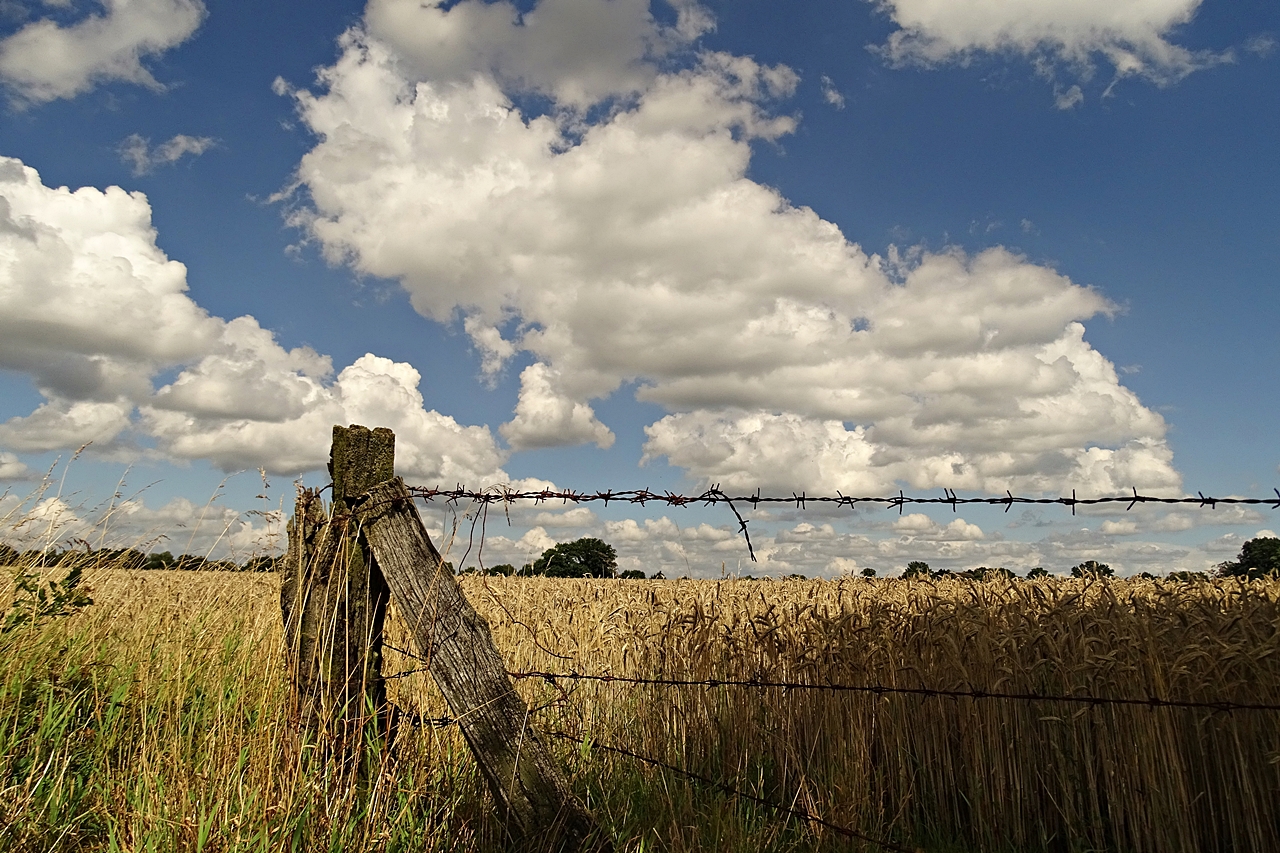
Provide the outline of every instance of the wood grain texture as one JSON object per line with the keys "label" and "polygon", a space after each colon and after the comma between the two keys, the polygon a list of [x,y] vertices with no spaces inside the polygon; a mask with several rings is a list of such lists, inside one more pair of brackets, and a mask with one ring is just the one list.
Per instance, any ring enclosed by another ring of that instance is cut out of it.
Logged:
{"label": "wood grain texture", "polygon": [[564,776],[543,740],[529,724],[529,710],[515,690],[493,641],[487,622],[473,608],[427,535],[410,494],[400,477],[370,489],[353,510],[401,615],[409,627],[419,651],[454,714],[514,835],[543,849],[604,851],[612,849],[589,814],[573,795]]}
{"label": "wood grain texture", "polygon": [[389,597],[385,582],[355,528],[346,507],[347,494],[362,494],[372,483],[390,478],[394,462],[394,435],[388,430],[335,426],[330,466],[334,481],[334,505],[327,512],[317,490],[299,488],[293,518],[289,525],[289,548],[282,571],[281,603],[292,696],[298,723],[323,756],[341,759],[346,767],[356,767],[367,742],[363,729],[374,719],[385,736],[390,724],[384,679],[381,674],[383,625]]}

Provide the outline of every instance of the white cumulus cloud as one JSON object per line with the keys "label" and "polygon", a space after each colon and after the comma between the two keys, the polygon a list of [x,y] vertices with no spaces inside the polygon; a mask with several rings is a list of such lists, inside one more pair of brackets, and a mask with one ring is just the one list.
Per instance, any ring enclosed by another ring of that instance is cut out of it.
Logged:
{"label": "white cumulus cloud", "polygon": [[[586,59],[565,60],[563,78],[528,71],[548,35],[512,19],[507,6],[467,0],[452,5],[376,0],[362,25],[345,34],[337,64],[320,72],[318,92],[294,91],[300,115],[319,141],[300,163],[297,178],[313,204],[295,218],[333,262],[401,282],[419,313],[444,322],[461,314],[491,378],[518,351],[531,354],[514,417],[501,431],[516,448],[613,440],[591,404],[634,382],[637,397],[670,413],[647,427],[646,459],[664,457],[703,480],[740,488],[880,490],[896,482],[977,490],[1179,488],[1161,418],[1120,383],[1113,366],[1084,341],[1084,322],[1113,309],[1103,295],[998,246],[971,256],[957,250],[870,255],[832,224],[748,177],[752,140],[778,140],[797,125],[777,108],[799,82],[792,69],[690,47],[681,63],[658,62],[654,47],[673,36],[644,15],[623,16],[631,5],[603,0],[574,0],[573,8],[619,17],[600,39],[650,47],[619,52],[599,90],[582,83]],[[526,115],[513,99],[532,90],[551,100],[548,112]],[[543,0],[525,19],[561,10],[562,4]],[[582,111],[591,98],[611,100],[608,110]]]}
{"label": "white cumulus cloud", "polygon": [[20,460],[14,453],[6,452],[0,452],[0,481],[10,481],[31,479],[33,475],[31,469]]}
{"label": "white cumulus cloud", "polygon": [[[257,351],[242,349],[208,356],[141,406],[141,423],[147,433],[159,439],[161,449],[174,458],[208,459],[227,471],[263,465],[270,471],[286,473],[320,469],[325,464],[332,425],[354,422],[389,427],[396,433],[396,469],[407,477],[433,485],[460,482],[488,485],[509,480],[500,467],[504,457],[486,427],[464,426],[436,411],[427,411],[417,386],[421,377],[414,367],[370,354],[361,357],[331,380],[278,365],[298,352],[287,353],[268,337]],[[297,395],[289,409],[273,405],[259,382],[225,382],[225,374],[238,368],[237,362],[256,356],[258,378]],[[200,406],[201,399],[218,401],[213,410]],[[187,400],[176,399],[174,389],[181,389]]]}
{"label": "white cumulus cloud", "polygon": [[201,0],[103,0],[103,13],[93,13],[66,27],[48,19],[36,20],[0,42],[0,78],[20,100],[37,103],[74,97],[105,81],[120,80],[159,90],[164,88],[143,65],[143,60],[165,52],[189,39],[206,15]]}
{"label": "white cumulus cloud", "polygon": [[500,427],[500,432],[515,449],[549,447],[591,442],[602,448],[609,448],[614,442],[614,434],[597,419],[590,406],[569,396],[555,388],[556,372],[545,364],[538,363],[525,368],[521,375],[521,387],[513,419]]}
{"label": "white cumulus cloud", "polygon": [[71,401],[56,397],[41,405],[28,416],[12,418],[0,426],[0,446],[23,452],[40,452],[59,449],[71,449],[94,442],[101,444],[108,444],[129,426],[129,416],[133,406],[128,401],[102,402],[84,400]]}
{"label": "white cumulus cloud", "polygon": [[[1061,71],[1086,81],[1093,74],[1095,58],[1102,57],[1114,70],[1115,78],[1138,76],[1166,86],[1199,69],[1231,60],[1233,53],[1190,50],[1172,41],[1177,28],[1192,20],[1202,0],[972,0],[937,2],[933,0],[876,0],[876,5],[890,16],[897,28],[879,50],[892,63],[932,66],[948,62],[964,63],[978,53],[1024,55],[1035,62],[1040,73],[1052,79]],[[1084,96],[1078,85],[1056,91],[1057,106],[1065,109],[1079,104]]]}
{"label": "white cumulus cloud", "polygon": [[[36,171],[13,159],[0,157],[0,367],[29,375],[46,399],[33,413],[0,424],[0,446],[5,472],[21,473],[13,453],[76,448],[91,441],[100,452],[109,452],[114,442],[134,456],[151,441],[155,452],[177,459],[205,459],[226,470],[260,467],[288,475],[324,467],[333,424],[356,423],[390,427],[397,432],[397,469],[408,477],[451,485],[460,481],[479,487],[508,480],[501,468],[506,456],[487,427],[467,426],[426,407],[418,387],[421,375],[410,365],[367,354],[335,375],[330,359],[307,348],[285,349],[249,315],[227,321],[207,314],[187,293],[186,268],[159,250],[146,196],[116,188],[46,188]],[[157,390],[152,381],[163,371],[175,371],[173,379]]]}

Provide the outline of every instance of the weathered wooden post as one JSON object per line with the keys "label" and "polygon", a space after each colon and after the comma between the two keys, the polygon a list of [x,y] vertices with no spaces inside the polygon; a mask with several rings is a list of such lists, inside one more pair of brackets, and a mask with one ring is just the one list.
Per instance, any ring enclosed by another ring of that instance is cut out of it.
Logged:
{"label": "weathered wooden post", "polygon": [[349,500],[394,475],[394,434],[388,429],[369,430],[354,424],[347,428],[335,426],[329,467],[333,482],[332,513],[326,513],[318,490],[299,489],[289,533],[289,546],[282,577],[281,602],[293,694],[301,725],[327,755],[341,755],[347,768],[354,766],[364,746],[364,728],[375,721],[385,735],[390,720],[381,670],[383,624],[390,592],[349,514]]}
{"label": "weathered wooden post", "polygon": [[396,478],[371,489],[354,508],[364,535],[387,581],[399,611],[472,750],[493,795],[517,837],[527,840],[541,836],[540,849],[607,851],[613,847],[568,786],[568,782],[543,740],[529,725],[529,709],[515,691],[485,619],[474,610],[430,540],[403,480]]}
{"label": "weathered wooden post", "polygon": [[342,744],[347,761],[359,758],[364,728],[375,714],[384,732],[389,718],[381,667],[383,626],[389,597],[394,599],[475,757],[514,838],[552,851],[607,853],[613,846],[573,793],[545,743],[529,726],[529,710],[515,691],[484,619],[473,609],[428,537],[404,482],[394,476],[394,435],[390,430],[335,426],[330,466],[333,483],[332,514],[326,514],[318,490],[300,489],[289,531],[289,549],[284,566],[281,597],[287,652],[302,723],[324,742]]}

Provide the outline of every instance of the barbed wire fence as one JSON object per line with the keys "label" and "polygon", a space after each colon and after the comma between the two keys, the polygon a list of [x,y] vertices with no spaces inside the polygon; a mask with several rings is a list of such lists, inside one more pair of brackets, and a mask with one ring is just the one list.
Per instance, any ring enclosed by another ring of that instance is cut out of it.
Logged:
{"label": "barbed wire fence", "polygon": [[[561,681],[574,685],[583,682],[666,688],[748,689],[870,694],[877,697],[906,696],[934,699],[1078,704],[1093,709],[1110,706],[1209,711],[1216,715],[1253,712],[1280,713],[1280,703],[1244,702],[1229,700],[1198,700],[1158,697],[1113,697],[1077,693],[1065,694],[1020,693],[978,688],[954,689],[863,684],[820,683],[750,679],[687,679],[667,677],[643,677],[575,671],[512,670],[506,673],[513,681],[538,680],[548,683],[566,697]],[[820,826],[844,837],[898,853],[911,853],[912,849],[885,838],[875,837],[816,815],[800,806],[776,802],[675,764],[588,736],[584,737],[557,728],[544,731],[548,736],[589,749],[596,749],[627,758],[657,769],[667,771],[733,798],[763,806],[783,816],[799,819],[813,826]],[[449,717],[428,717],[410,714],[403,719],[406,724],[444,729],[457,725],[457,720]],[[387,678],[395,679],[427,672],[427,667],[403,671]],[[425,663],[425,659],[411,651],[388,645],[395,652]]]}
{"label": "barbed wire fence", "polygon": [[[821,683],[764,679],[647,677],[588,672],[572,669],[564,671],[530,670],[509,670],[506,674],[514,681],[542,681],[554,688],[566,701],[569,696],[562,683],[572,686],[585,682],[609,685],[638,686],[666,689],[742,689],[864,694],[877,697],[906,696],[927,699],[1079,705],[1090,710],[1108,707],[1130,707],[1184,711],[1206,711],[1212,714],[1280,713],[1280,703],[1239,701],[1224,699],[1203,700],[1158,696],[1104,696],[1087,693],[1051,693],[1013,692],[975,687],[964,689],[878,684]],[[732,798],[768,808],[783,818],[794,818],[816,827],[821,827],[843,837],[897,853],[909,853],[914,849],[885,838],[876,837],[811,813],[801,805],[776,802],[701,773],[613,743],[604,742],[592,734],[576,735],[561,728],[543,730],[547,736],[588,749],[610,753],[678,776]],[[455,718],[408,715],[404,721],[411,725],[445,729],[457,725]],[[393,651],[424,664],[428,661],[408,649],[387,645]],[[426,665],[391,675],[391,680],[428,672]],[[537,712],[551,706],[568,704],[554,701],[532,711]]]}
{"label": "barbed wire fence", "polygon": [[1078,507],[1124,503],[1126,513],[1138,505],[1188,505],[1212,509],[1220,505],[1268,506],[1280,510],[1280,488],[1274,488],[1275,498],[1211,497],[1198,490],[1195,496],[1163,497],[1140,494],[1135,487],[1132,494],[1079,498],[1073,488],[1071,497],[1035,497],[1015,496],[1008,490],[1004,496],[958,497],[953,489],[944,489],[944,497],[919,497],[906,495],[900,490],[896,496],[856,496],[843,494],[810,496],[804,491],[786,496],[762,496],[759,489],[753,494],[730,496],[716,484],[698,494],[692,495],[636,489],[614,491],[580,492],[572,490],[518,491],[499,486],[482,491],[470,490],[460,485],[452,489],[436,487],[408,486],[410,493],[430,503],[440,499],[452,505],[465,501],[479,505],[482,528],[489,506],[499,505],[505,508],[520,502],[544,503],[558,501],[564,504],[602,503],[606,507],[612,502],[646,506],[653,503],[676,507],[727,505],[734,515],[752,561],[757,561],[747,525],[751,522],[740,514],[737,505],[750,506],[790,504],[803,511],[809,503],[854,508],[861,504],[876,505],[903,513],[905,506],[950,506],[955,513],[961,505],[1003,506],[1006,513],[1015,505],[1058,505],[1070,508],[1074,516]]}
{"label": "barbed wire fence", "polygon": [[[585,492],[570,490],[517,491],[503,486],[475,492],[460,485],[452,488],[409,486],[411,495],[428,502],[442,501],[453,506],[465,501],[478,507],[471,520],[471,534],[463,563],[473,547],[478,524],[482,553],[489,507],[507,509],[517,503],[576,505],[622,503],[644,506],[655,504],[673,507],[726,505],[733,514],[752,561],[757,561],[746,520],[738,508],[789,504],[802,511],[812,504],[856,509],[859,505],[877,506],[902,513],[907,506],[950,506],[954,513],[961,506],[1002,506],[1007,513],[1016,505],[1061,505],[1076,514],[1077,507],[1124,505],[1126,512],[1140,505],[1185,505],[1211,509],[1221,505],[1265,506],[1280,510],[1280,489],[1274,489],[1276,498],[1212,497],[1198,491],[1195,496],[1167,497],[1140,494],[1135,487],[1130,494],[1080,498],[1074,489],[1070,497],[1025,497],[1006,492],[1004,496],[960,497],[950,488],[940,497],[907,496],[901,489],[897,495],[867,496],[794,493],[788,496],[766,496],[761,494],[729,495],[716,484],[696,495],[638,489]],[[964,689],[877,684],[818,683],[759,679],[644,677],[568,670],[513,670],[506,673],[514,681],[539,680],[567,695],[561,683],[572,685],[587,682],[668,689],[745,689],[867,694],[878,697],[911,696],[925,699],[1074,704],[1094,709],[1111,706],[1207,711],[1213,714],[1280,713],[1280,703],[1247,702],[1225,699],[1200,700],[1160,696],[1103,696],[1079,693],[1051,694],[1003,691],[976,687]],[[912,848],[830,821],[798,805],[775,802],[700,773],[624,747],[561,730],[546,730],[548,736],[580,746],[611,753],[679,776],[733,798],[768,808],[782,817],[798,819],[856,841],[899,853],[910,853]],[[458,725],[451,717],[426,717],[409,714],[403,720],[410,725],[443,728]],[[428,671],[426,666],[390,675],[389,679],[403,678]],[[407,658],[426,663],[424,659],[408,650],[387,646]]]}

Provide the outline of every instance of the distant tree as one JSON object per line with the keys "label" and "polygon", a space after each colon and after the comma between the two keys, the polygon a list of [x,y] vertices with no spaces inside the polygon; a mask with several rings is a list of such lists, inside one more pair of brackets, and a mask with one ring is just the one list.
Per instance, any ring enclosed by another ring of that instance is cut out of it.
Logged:
{"label": "distant tree", "polygon": [[4,543],[0,543],[0,566],[13,566],[17,564],[20,554],[16,549]]}
{"label": "distant tree", "polygon": [[278,570],[278,558],[261,555],[250,558],[244,565],[243,570],[249,572],[272,572]]}
{"label": "distant tree", "polygon": [[1148,580],[1153,580],[1157,577],[1155,575],[1149,572],[1144,571],[1139,573],[1136,577],[1141,579]]}
{"label": "distant tree", "polygon": [[786,575],[785,579],[792,580],[807,580],[807,577],[805,575],[796,573]]}
{"label": "distant tree", "polygon": [[921,561],[910,561],[907,566],[902,576],[904,579],[925,578],[930,578],[932,574],[928,563]]}
{"label": "distant tree", "polygon": [[873,568],[868,567],[862,569],[860,573],[862,577],[870,579],[876,577],[878,572]]}
{"label": "distant tree", "polygon": [[1176,571],[1168,573],[1167,578],[1172,581],[1185,582],[1195,582],[1208,580],[1209,575],[1205,572]]}
{"label": "distant tree", "polygon": [[172,569],[176,561],[173,555],[168,551],[153,553],[148,555],[143,568],[150,570],[165,570]]}
{"label": "distant tree", "polygon": [[963,577],[979,581],[1000,579],[1005,580],[1013,579],[1017,576],[1012,572],[1002,567],[987,567],[983,566],[960,573]]}
{"label": "distant tree", "polygon": [[665,580],[666,578],[663,572],[659,571],[654,573],[650,577],[650,579],[655,580]]}
{"label": "distant tree", "polygon": [[1032,580],[1049,577],[1050,573],[1042,567],[1034,567],[1026,575],[1027,579]]}
{"label": "distant tree", "polygon": [[489,575],[506,576],[510,576],[516,573],[515,567],[511,564],[504,564],[493,566],[488,568],[485,573]]}
{"label": "distant tree", "polygon": [[1260,537],[1245,542],[1237,560],[1222,563],[1217,568],[1217,577],[1241,577],[1251,579],[1259,579],[1273,575],[1280,575],[1280,538],[1270,537]]}
{"label": "distant tree", "polygon": [[646,578],[645,572],[638,570],[627,570],[622,572],[617,576],[621,579],[632,580],[642,580]]}
{"label": "distant tree", "polygon": [[1114,570],[1107,564],[1098,562],[1093,560],[1089,560],[1078,565],[1071,570],[1071,576],[1074,578],[1101,578],[1114,576]]}
{"label": "distant tree", "polygon": [[569,543],[560,543],[545,551],[532,565],[535,574],[564,578],[612,578],[616,572],[616,552],[613,547],[596,538],[584,537]]}
{"label": "distant tree", "polygon": [[148,556],[139,550],[130,548],[111,552],[109,559],[103,563],[114,568],[135,569],[140,569],[145,567]]}
{"label": "distant tree", "polygon": [[208,565],[209,561],[205,558],[198,555],[183,554],[175,560],[174,564],[171,568],[182,571],[196,571],[215,567]]}

